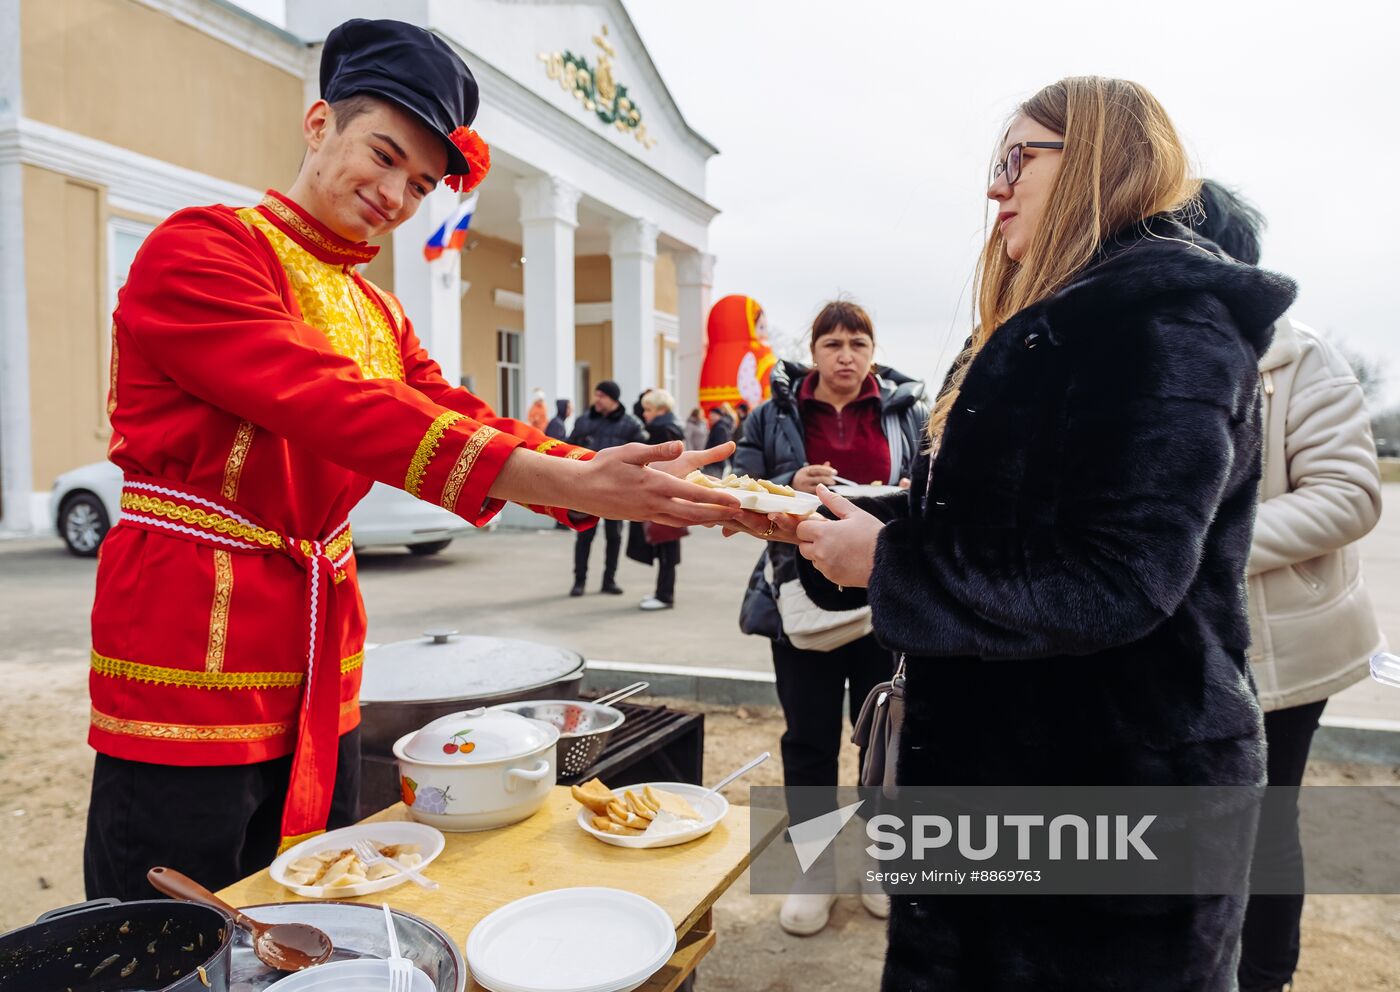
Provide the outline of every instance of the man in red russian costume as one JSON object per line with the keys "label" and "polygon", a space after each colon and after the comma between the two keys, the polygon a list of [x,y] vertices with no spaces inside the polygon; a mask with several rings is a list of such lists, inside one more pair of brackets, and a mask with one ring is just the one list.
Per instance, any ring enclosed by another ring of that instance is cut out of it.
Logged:
{"label": "man in red russian costume", "polygon": [[440,180],[462,192],[480,183],[490,165],[487,146],[467,128],[478,109],[478,86],[459,56],[430,32],[400,22],[354,20],[330,33],[321,59],[321,98],[303,118],[307,153],[293,187],[244,209],[219,206],[182,210],[155,229],[137,255],[114,316],[109,412],[114,434],[109,455],[125,472],[121,517],[102,545],[92,619],[91,744],[97,751],[84,861],[88,896],[148,897],[145,871],[157,863],[175,867],[216,889],[260,868],[291,842],[354,821],[359,783],[358,698],[365,628],[347,515],[376,479],[482,524],[512,499],[568,523],[566,508],[612,519],[652,519],[676,525],[730,520],[736,503],[675,477],[729,454],[729,449],[683,455],[636,444],[597,455],[501,417],[470,393],[445,381],[395,299],[357,273],[377,252],[366,244],[407,220]]}

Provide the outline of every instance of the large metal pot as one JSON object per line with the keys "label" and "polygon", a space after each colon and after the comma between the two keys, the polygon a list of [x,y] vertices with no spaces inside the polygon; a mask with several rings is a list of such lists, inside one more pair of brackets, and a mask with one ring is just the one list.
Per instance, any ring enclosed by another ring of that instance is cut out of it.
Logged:
{"label": "large metal pot", "polygon": [[361,690],[361,818],[400,801],[400,777],[392,751],[395,741],[445,715],[500,703],[542,697],[576,699],[585,668],[584,657],[570,650],[521,640],[461,635],[451,630],[429,630],[421,638],[384,644],[366,652]]}
{"label": "large metal pot", "polygon": [[523,640],[461,635],[455,630],[429,630],[420,638],[383,644],[366,652],[360,695],[362,748],[368,753],[390,756],[395,741],[445,715],[482,706],[534,698],[576,699],[586,664],[583,656],[571,650]]}
{"label": "large metal pot", "polygon": [[230,989],[230,959],[234,926],[226,914],[205,906],[161,900],[122,903],[114,899],[101,899],[44,913],[35,924],[0,935],[0,992],[222,992]]}

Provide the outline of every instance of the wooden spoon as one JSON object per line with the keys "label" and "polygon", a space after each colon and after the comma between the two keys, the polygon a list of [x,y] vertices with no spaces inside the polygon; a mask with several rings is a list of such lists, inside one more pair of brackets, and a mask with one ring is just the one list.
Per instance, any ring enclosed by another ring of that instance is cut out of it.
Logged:
{"label": "wooden spoon", "polygon": [[149,870],[147,877],[151,885],[162,893],[173,898],[207,906],[225,912],[252,937],[254,954],[263,962],[274,969],[291,972],[298,971],[327,962],[334,951],[330,938],[322,931],[309,925],[300,923],[266,924],[256,921],[229,905],[203,886],[176,870],[162,867],[155,867]]}

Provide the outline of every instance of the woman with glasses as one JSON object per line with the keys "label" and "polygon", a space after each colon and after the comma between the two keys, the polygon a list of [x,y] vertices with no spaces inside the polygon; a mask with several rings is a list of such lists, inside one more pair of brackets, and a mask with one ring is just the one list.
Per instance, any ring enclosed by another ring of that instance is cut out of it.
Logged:
{"label": "woman with glasses", "polygon": [[[1121,80],[1077,76],[1049,85],[1021,105],[1003,134],[989,190],[997,214],[978,265],[976,325],[931,415],[927,446],[908,496],[851,502],[823,492],[828,515],[805,522],[749,516],[746,529],[799,542],[799,572],[812,599],[828,610],[869,603],[876,637],[906,657],[905,716],[896,751],[900,786],[1256,786],[1265,779],[1260,710],[1248,673],[1244,582],[1260,473],[1258,361],[1295,292],[1291,281],[1226,258],[1175,220],[1197,192],[1181,142],[1164,109],[1142,86]],[[894,894],[883,986],[885,992],[975,990],[1224,992],[1233,988],[1244,904],[1241,881],[1215,887],[1226,894],[1040,895],[1030,883],[979,896]],[[1246,869],[1253,831],[1236,823],[1225,868]]]}

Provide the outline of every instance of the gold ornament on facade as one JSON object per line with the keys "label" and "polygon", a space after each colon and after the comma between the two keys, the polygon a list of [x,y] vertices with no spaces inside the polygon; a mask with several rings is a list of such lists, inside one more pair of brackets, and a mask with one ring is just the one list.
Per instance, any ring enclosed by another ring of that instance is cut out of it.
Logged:
{"label": "gold ornament on facade", "polygon": [[630,133],[646,150],[655,147],[657,141],[649,134],[640,110],[628,94],[627,87],[616,79],[613,65],[618,53],[607,39],[608,30],[605,24],[592,40],[599,50],[595,66],[589,64],[588,60],[567,50],[537,54],[544,66],[547,78],[557,81],[562,89],[577,98],[586,112],[595,114],[604,125],[612,125],[622,134]]}

